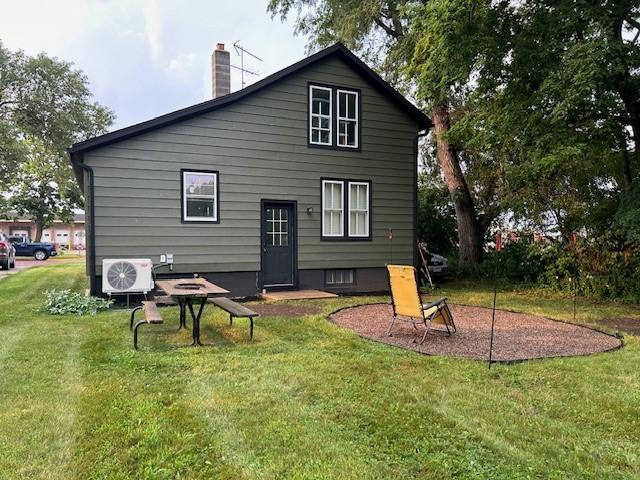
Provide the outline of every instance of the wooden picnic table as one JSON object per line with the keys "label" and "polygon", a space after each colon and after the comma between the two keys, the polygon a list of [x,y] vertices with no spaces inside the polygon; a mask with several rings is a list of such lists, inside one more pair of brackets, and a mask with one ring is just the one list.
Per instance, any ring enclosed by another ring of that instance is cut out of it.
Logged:
{"label": "wooden picnic table", "polygon": [[[200,319],[208,297],[216,297],[223,296],[231,292],[200,277],[192,278],[181,278],[156,281],[156,285],[168,296],[172,297],[177,301],[180,307],[180,328],[186,327],[186,311],[189,310],[193,321],[193,330],[192,328],[193,341],[191,345],[203,345],[200,341]],[[200,299],[200,306],[196,315],[193,306],[194,299]]]}

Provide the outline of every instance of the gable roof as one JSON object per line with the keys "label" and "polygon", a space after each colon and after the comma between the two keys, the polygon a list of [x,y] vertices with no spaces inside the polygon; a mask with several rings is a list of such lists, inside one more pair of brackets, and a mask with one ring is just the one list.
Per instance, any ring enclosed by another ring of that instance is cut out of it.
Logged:
{"label": "gable roof", "polygon": [[385,81],[376,73],[341,43],[337,43],[238,91],[154,118],[150,120],[127,127],[74,144],[69,150],[69,154],[76,154],[92,150],[101,147],[165,126],[205,113],[210,112],[230,104],[261,90],[280,80],[322,60],[333,55],[340,57],[348,64],[415,121],[421,129],[429,129],[432,124],[428,117]]}

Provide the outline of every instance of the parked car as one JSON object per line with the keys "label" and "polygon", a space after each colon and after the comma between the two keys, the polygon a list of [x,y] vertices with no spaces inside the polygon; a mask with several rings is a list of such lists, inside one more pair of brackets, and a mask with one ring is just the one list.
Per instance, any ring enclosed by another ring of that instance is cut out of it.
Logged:
{"label": "parked car", "polygon": [[51,243],[39,242],[33,242],[29,239],[24,237],[14,236],[8,238],[15,248],[15,255],[20,256],[33,256],[36,260],[43,261],[52,256],[56,256],[57,253],[55,245]]}
{"label": "parked car", "polygon": [[448,262],[446,258],[440,255],[427,251],[427,262],[429,271],[432,276],[440,276],[442,277],[448,275]]}
{"label": "parked car", "polygon": [[7,270],[11,268],[15,268],[16,258],[16,251],[14,247],[8,237],[2,233],[0,233],[0,269]]}

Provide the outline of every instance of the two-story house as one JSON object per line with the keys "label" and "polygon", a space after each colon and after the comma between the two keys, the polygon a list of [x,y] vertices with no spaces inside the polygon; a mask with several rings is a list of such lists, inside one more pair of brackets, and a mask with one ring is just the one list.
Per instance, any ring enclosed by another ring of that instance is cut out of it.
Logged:
{"label": "two-story house", "polygon": [[228,93],[228,54],[220,44],[213,56],[214,89],[222,89],[214,99],[73,145],[70,151],[71,161],[86,198],[87,267],[92,293],[101,293],[101,261],[106,258],[151,258],[156,264],[162,255],[173,254],[173,275],[199,274],[230,290],[233,296],[252,296],[264,289],[291,288],[316,288],[339,292],[370,292],[387,290],[386,263],[416,264],[417,139],[430,128],[430,120],[345,47],[338,43],[237,92]]}

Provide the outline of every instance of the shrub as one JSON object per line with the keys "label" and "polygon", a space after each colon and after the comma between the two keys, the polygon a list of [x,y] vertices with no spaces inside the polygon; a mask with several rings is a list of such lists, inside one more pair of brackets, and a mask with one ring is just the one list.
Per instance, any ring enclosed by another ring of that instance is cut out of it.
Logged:
{"label": "shrub", "polygon": [[[500,255],[500,264],[498,275],[501,283],[534,285],[543,288],[566,293],[572,293],[575,285],[579,294],[599,298],[632,302],[640,302],[640,255],[638,251],[629,249],[625,251],[614,237],[604,235],[590,240],[581,240],[575,248],[569,251],[560,241],[549,244],[535,243],[525,239],[505,245]],[[461,272],[468,276],[493,280],[495,264],[494,253],[487,255],[484,261],[476,270]]]}
{"label": "shrub", "polygon": [[79,316],[86,315],[94,315],[99,311],[108,309],[114,301],[92,296],[88,296],[78,292],[74,292],[68,289],[64,290],[52,289],[44,292],[45,298],[45,303],[41,306],[40,311],[54,315],[75,315]]}

